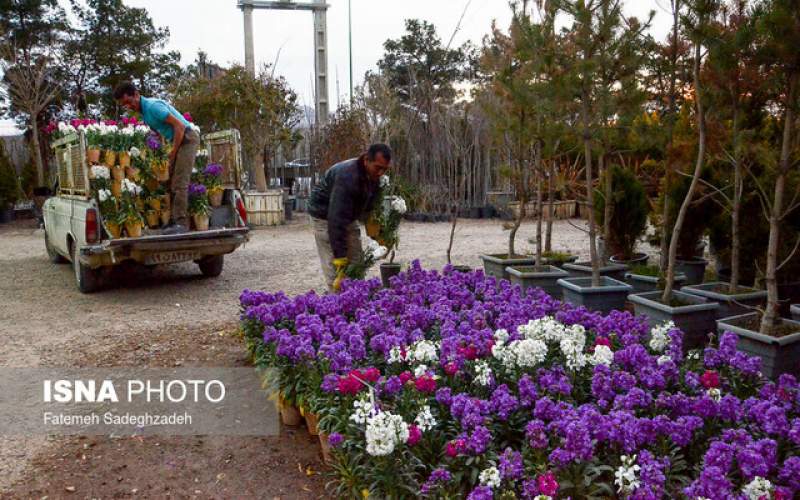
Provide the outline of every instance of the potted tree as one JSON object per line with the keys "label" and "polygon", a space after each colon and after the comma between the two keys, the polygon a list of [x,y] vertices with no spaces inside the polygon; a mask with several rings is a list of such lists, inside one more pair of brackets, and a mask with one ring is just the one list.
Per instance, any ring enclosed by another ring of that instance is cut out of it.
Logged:
{"label": "potted tree", "polygon": [[[625,279],[633,288],[633,293],[641,293],[664,289],[665,277],[657,265],[635,265],[625,275]],[[686,282],[686,276],[681,273],[676,273],[673,283],[674,288],[680,289]]]}
{"label": "potted tree", "polygon": [[716,13],[714,8],[693,3],[688,6],[689,15],[685,18],[690,24],[687,28],[694,45],[693,78],[694,82],[698,143],[697,157],[687,190],[674,221],[670,238],[664,290],[630,295],[629,299],[634,305],[635,313],[647,316],[649,323],[653,326],[670,320],[685,333],[685,348],[702,347],[709,332],[714,331],[716,310],[720,305],[705,298],[674,290],[677,271],[676,261],[681,233],[704,166],[706,142],[706,129],[704,104],[700,76],[702,57],[702,46],[708,42],[708,28]]}
{"label": "potted tree", "polygon": [[[638,239],[644,234],[646,228],[648,211],[648,202],[643,185],[630,170],[614,165],[606,172],[604,177],[610,176],[611,190],[609,201],[605,196],[598,196],[595,211],[595,215],[599,224],[604,224],[608,212],[608,235],[606,243],[610,262],[629,266],[638,265],[646,265],[648,260],[647,254],[635,252]],[[610,181],[603,179],[602,184]]]}

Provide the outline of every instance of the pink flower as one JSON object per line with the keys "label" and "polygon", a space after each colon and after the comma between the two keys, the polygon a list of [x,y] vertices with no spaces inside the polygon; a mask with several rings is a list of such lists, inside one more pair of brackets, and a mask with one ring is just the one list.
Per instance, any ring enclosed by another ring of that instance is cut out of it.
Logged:
{"label": "pink flower", "polygon": [[459,346],[456,351],[467,360],[473,360],[477,359],[477,349],[472,345],[467,346]]}
{"label": "pink flower", "polygon": [[189,122],[193,122],[192,115],[191,117],[190,113],[187,112],[183,114],[184,119],[185,119]]}
{"label": "pink flower", "polygon": [[554,497],[557,493],[559,486],[553,473],[554,472],[548,472],[538,476],[536,480],[537,480],[537,486],[539,490],[540,494],[552,497]]}
{"label": "pink flower", "polygon": [[449,457],[453,458],[457,457],[460,452],[465,448],[466,444],[463,439],[459,439],[452,441],[448,442],[446,446],[446,453]]}
{"label": "pink flower", "polygon": [[380,370],[374,367],[371,367],[362,372],[362,378],[370,382],[375,383],[381,376]]}
{"label": "pink flower", "polygon": [[405,384],[412,378],[412,374],[408,371],[403,371],[399,376],[400,379],[403,384]]}
{"label": "pink flower", "polygon": [[408,426],[409,436],[407,442],[408,446],[413,446],[417,444],[421,440],[422,434],[420,430],[414,423]]}
{"label": "pink flower", "polygon": [[116,126],[117,124],[118,123],[114,120],[105,120],[105,125],[112,126]]}
{"label": "pink flower", "polygon": [[361,389],[362,383],[351,374],[346,376],[340,377],[338,382],[337,389],[340,393],[354,395],[358,393]]}
{"label": "pink flower", "polygon": [[419,392],[430,393],[434,392],[436,389],[436,382],[434,378],[428,375],[423,375],[415,380],[415,387]]}
{"label": "pink flower", "polygon": [[458,366],[453,362],[449,362],[444,366],[444,370],[447,375],[450,376],[454,376],[458,371]]}
{"label": "pink flower", "polygon": [[600,345],[603,345],[608,347],[611,348],[612,346],[610,339],[606,337],[597,337],[595,340],[594,346],[596,347]]}
{"label": "pink flower", "polygon": [[720,382],[718,373],[714,371],[707,370],[700,378],[701,383],[706,389],[717,388],[720,386]]}

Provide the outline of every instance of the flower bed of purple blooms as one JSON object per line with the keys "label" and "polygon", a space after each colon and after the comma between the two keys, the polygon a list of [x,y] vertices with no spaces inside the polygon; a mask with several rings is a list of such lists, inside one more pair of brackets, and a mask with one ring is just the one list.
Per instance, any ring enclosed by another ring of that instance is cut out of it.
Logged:
{"label": "flower bed of purple blooms", "polygon": [[348,497],[523,498],[796,498],[800,493],[800,386],[788,374],[771,383],[759,374],[759,360],[736,351],[736,336],[726,333],[703,351],[683,352],[681,331],[667,326],[650,330],[642,319],[622,311],[603,316],[556,300],[537,289],[523,294],[519,288],[477,272],[429,271],[414,262],[408,271],[392,279],[391,288],[383,289],[378,281],[347,281],[338,295],[319,295],[312,291],[297,297],[245,290],[241,295],[242,329],[255,362],[286,399],[320,415],[320,431],[327,433],[334,453],[335,495]]}

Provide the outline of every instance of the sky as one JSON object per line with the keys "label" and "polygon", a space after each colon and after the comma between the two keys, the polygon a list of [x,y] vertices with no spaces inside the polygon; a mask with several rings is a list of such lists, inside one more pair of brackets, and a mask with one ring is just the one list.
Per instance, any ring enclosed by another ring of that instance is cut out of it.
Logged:
{"label": "sky", "polygon": [[[375,68],[383,53],[384,40],[403,36],[405,19],[417,18],[431,22],[445,43],[453,37],[453,47],[470,40],[477,45],[490,32],[493,20],[502,28],[507,28],[511,15],[507,0],[349,0],[352,7],[352,33],[354,86],[360,84],[366,71]],[[167,49],[180,51],[184,66],[194,61],[199,50],[205,51],[211,60],[224,66],[244,62],[243,17],[236,0],[124,0],[125,4],[146,9],[157,26],[170,28],[170,38]],[[284,76],[298,95],[301,104],[313,107],[313,54],[312,15],[310,11],[255,10],[253,16],[255,57],[257,66],[267,63],[275,65],[275,74]],[[328,0],[329,8],[327,16],[328,46],[329,101],[331,110],[348,101],[349,83],[348,40],[348,0]],[[668,10],[669,0],[625,0],[625,14],[645,18],[652,9],[656,12],[650,32],[658,39],[663,41],[672,26]],[[10,124],[0,119],[0,128]],[[292,0],[303,4],[312,0]],[[454,36],[463,12],[463,20]],[[69,0],[59,0],[66,5]]]}

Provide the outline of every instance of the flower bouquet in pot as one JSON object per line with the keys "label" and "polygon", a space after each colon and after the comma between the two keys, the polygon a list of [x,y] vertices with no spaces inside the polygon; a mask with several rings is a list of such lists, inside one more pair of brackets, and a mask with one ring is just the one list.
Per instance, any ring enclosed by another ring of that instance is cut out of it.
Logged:
{"label": "flower bouquet in pot", "polygon": [[92,121],[92,123],[87,124],[85,128],[86,149],[87,162],[91,165],[99,164],[102,146],[102,138],[100,125]]}
{"label": "flower bouquet in pot", "polygon": [[118,220],[120,224],[124,226],[126,232],[129,237],[137,237],[141,236],[145,221],[140,211],[139,205],[139,197],[142,192],[142,187],[127,178],[122,181],[122,197],[121,208]]}
{"label": "flower bouquet in pot", "polygon": [[206,187],[208,194],[211,207],[221,207],[224,191],[222,184],[222,179],[223,167],[219,164],[213,163],[206,166],[202,171],[201,177],[203,185]]}
{"label": "flower bouquet in pot", "polygon": [[118,198],[114,197],[110,189],[103,187],[96,191],[96,197],[104,223],[106,230],[110,237],[116,239],[121,237],[121,227],[119,221],[119,203]]}
{"label": "flower bouquet in pot", "polygon": [[208,230],[209,224],[209,216],[211,209],[206,188],[203,184],[193,183],[188,186],[188,204],[187,211],[192,217],[195,230],[200,231]]}

